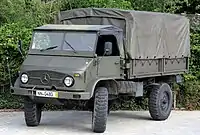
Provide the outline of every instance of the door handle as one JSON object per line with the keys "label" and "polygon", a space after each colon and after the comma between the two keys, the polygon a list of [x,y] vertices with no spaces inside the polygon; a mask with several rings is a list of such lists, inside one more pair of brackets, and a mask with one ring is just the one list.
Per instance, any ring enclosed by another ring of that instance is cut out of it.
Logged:
{"label": "door handle", "polygon": [[119,63],[120,62],[116,61],[115,64],[118,65]]}

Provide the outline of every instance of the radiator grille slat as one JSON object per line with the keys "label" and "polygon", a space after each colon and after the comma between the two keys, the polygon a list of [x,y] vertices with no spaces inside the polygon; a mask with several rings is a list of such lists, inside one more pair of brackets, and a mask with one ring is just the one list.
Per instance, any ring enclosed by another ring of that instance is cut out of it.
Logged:
{"label": "radiator grille slat", "polygon": [[[49,86],[64,87],[63,80],[66,75],[65,74],[52,71],[45,71],[42,70],[38,71],[28,71],[27,73],[29,77],[29,80],[27,85],[38,85]],[[45,82],[41,80],[44,79],[45,74],[47,76],[46,78],[48,81],[44,83]]]}

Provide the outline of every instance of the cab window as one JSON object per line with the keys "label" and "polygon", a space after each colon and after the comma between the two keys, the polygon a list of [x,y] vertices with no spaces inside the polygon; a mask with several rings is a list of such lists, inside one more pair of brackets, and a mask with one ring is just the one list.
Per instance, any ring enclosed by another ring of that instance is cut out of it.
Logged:
{"label": "cab window", "polygon": [[100,36],[99,36],[97,44],[96,51],[97,56],[118,56],[120,55],[119,52],[117,41],[115,36],[113,35],[102,35]]}

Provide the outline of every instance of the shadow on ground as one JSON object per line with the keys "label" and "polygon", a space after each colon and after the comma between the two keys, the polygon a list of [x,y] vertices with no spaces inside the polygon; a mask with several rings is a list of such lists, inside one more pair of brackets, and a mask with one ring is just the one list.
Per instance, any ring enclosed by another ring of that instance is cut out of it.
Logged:
{"label": "shadow on ground", "polygon": [[145,113],[139,114],[139,111],[135,113],[125,112],[120,112],[112,113],[111,112],[110,117],[113,117],[117,119],[118,118],[126,119],[130,119],[145,120],[152,120],[150,116],[146,114],[149,114],[147,113],[143,114]]}
{"label": "shadow on ground", "polygon": [[[65,111],[61,112],[44,112],[41,120],[41,124],[37,127],[28,127],[26,128],[32,129],[43,128],[41,129],[55,130],[55,129],[60,131],[69,129],[70,130],[77,131],[75,130],[80,130],[83,132],[91,132],[92,127],[91,126],[92,120],[91,115],[92,117],[92,113],[90,112],[78,112],[80,111],[72,112]],[[123,112],[119,111],[121,112],[111,112],[109,116],[108,117],[108,123],[117,123],[119,119],[126,121],[126,119],[135,120],[133,119],[145,121],[147,120],[151,120],[151,119],[147,112],[143,113],[138,112],[134,113],[130,112]],[[24,122],[22,126],[26,126]]]}

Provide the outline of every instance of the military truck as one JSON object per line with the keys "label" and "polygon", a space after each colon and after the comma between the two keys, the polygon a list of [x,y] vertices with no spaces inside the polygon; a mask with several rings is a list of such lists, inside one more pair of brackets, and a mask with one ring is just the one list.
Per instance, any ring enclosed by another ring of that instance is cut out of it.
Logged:
{"label": "military truck", "polygon": [[47,104],[63,105],[69,100],[80,101],[78,100],[88,101],[90,107],[92,111],[92,132],[101,133],[106,130],[107,117],[110,109],[109,101],[115,100],[119,96],[148,97],[149,111],[153,120],[166,120],[170,115],[173,104],[173,96],[171,88],[171,84],[181,82],[181,76],[188,71],[190,52],[189,25],[189,21],[185,16],[163,13],[138,11],[130,10],[95,8],[82,8],[59,12],[55,19],[55,23],[41,26],[34,29],[33,36],[29,51],[20,69],[19,77],[11,88],[11,92],[16,95],[20,95],[24,97],[24,107],[25,121],[27,126],[38,126],[40,122],[43,104]]}

